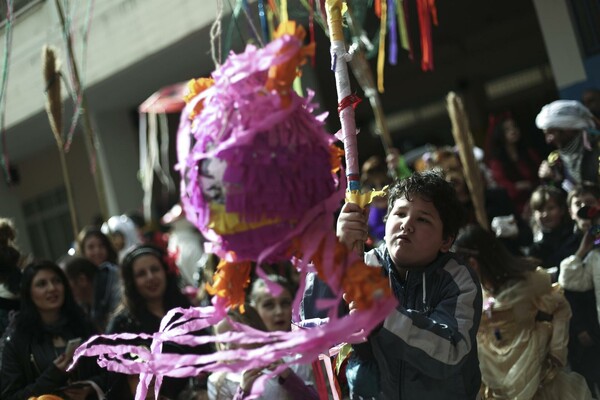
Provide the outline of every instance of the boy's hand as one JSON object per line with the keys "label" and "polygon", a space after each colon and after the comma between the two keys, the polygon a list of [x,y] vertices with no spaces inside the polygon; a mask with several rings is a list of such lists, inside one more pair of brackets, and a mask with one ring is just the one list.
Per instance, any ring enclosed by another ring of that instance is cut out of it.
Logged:
{"label": "boy's hand", "polygon": [[337,221],[337,228],[336,233],[341,243],[350,249],[362,249],[364,243],[367,239],[368,235],[368,222],[369,208],[362,209],[357,204],[351,203],[346,203],[342,208]]}

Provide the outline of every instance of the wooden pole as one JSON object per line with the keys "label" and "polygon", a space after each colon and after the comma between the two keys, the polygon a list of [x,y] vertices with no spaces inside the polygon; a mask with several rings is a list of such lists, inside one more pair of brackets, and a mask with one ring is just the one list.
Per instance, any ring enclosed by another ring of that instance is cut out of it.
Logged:
{"label": "wooden pole", "polygon": [[62,138],[62,109],[61,88],[57,65],[58,64],[54,50],[44,45],[42,56],[43,64],[43,71],[46,87],[46,109],[51,127],[58,149],[63,178],[65,185],[70,216],[73,233],[73,239],[76,240],[79,231],[72,187],[64,150],[64,142]]}
{"label": "wooden pole", "polygon": [[489,225],[485,208],[485,199],[484,184],[479,166],[478,166],[473,153],[474,145],[468,122],[467,115],[461,98],[452,91],[447,96],[447,108],[452,124],[452,131],[454,138],[459,150],[459,154],[463,169],[466,182],[469,190],[472,203],[475,210],[476,218],[479,224],[484,228],[489,230]]}

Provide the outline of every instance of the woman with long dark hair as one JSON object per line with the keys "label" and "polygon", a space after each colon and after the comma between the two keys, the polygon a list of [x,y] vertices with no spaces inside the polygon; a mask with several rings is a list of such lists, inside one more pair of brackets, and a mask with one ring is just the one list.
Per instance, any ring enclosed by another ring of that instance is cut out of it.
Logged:
{"label": "woman with long dark hair", "polygon": [[559,287],[552,285],[550,275],[542,269],[512,255],[493,234],[477,225],[470,225],[460,233],[454,244],[456,253],[463,256],[471,267],[478,273],[483,289],[483,313],[477,337],[479,360],[482,378],[482,399],[565,400],[591,399],[591,395],[583,377],[575,373],[566,371],[569,322],[571,315],[570,307]]}
{"label": "woman with long dark hair", "polygon": [[[14,330],[6,340],[0,371],[0,399],[24,399],[45,394],[56,394],[73,399],[82,399],[93,398],[103,384],[100,372],[93,359],[85,360],[70,372],[65,372],[72,359],[72,352],[66,353],[68,342],[73,339],[85,340],[94,333],[92,325],[87,321],[83,312],[75,302],[66,276],[57,265],[49,261],[42,261],[30,265],[24,270],[20,293],[21,307]],[[76,387],[68,387],[71,382],[84,380],[88,384]]]}
{"label": "woman with long dark hair", "polygon": [[[146,333],[151,334],[159,331],[161,320],[169,310],[178,307],[189,307],[190,303],[180,290],[177,283],[177,277],[166,261],[164,253],[159,249],[150,245],[139,245],[131,250],[124,258],[121,268],[121,274],[124,292],[121,305],[117,308],[116,313],[109,323],[107,333]],[[165,377],[161,390],[161,395],[167,398],[175,399],[188,384],[188,379],[177,379]],[[133,398],[138,380],[137,376],[121,376],[118,390],[122,399]],[[177,352],[183,349],[173,348],[173,344],[165,343],[164,352]],[[210,350],[198,348],[187,352],[207,352]]]}
{"label": "woman with long dark hair", "polygon": [[488,165],[496,183],[506,190],[515,207],[520,214],[527,213],[528,200],[533,190],[538,184],[537,172],[541,159],[538,153],[526,144],[519,127],[511,116],[503,116],[493,127],[491,139],[487,149],[488,157]]}

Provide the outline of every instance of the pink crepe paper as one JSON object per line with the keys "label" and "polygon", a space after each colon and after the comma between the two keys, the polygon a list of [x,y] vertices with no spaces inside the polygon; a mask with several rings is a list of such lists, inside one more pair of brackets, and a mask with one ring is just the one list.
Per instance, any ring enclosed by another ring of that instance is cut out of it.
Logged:
{"label": "pink crepe paper", "polygon": [[[159,393],[163,377],[190,377],[203,372],[236,371],[267,366],[288,356],[297,356],[287,364],[310,363],[341,342],[357,342],[382,321],[397,304],[393,296],[373,300],[371,307],[338,319],[335,309],[342,296],[342,281],[347,269],[359,259],[354,252],[348,254],[343,265],[334,265],[336,239],[332,229],[334,214],[344,197],[346,180],[342,170],[339,176],[332,172],[330,147],[335,139],[323,129],[324,115],[313,116],[312,93],[306,99],[292,93],[289,106],[283,109],[279,93],[264,90],[268,68],[289,59],[302,44],[295,37],[285,36],[260,49],[250,45],[242,55],[231,54],[226,62],[212,74],[215,84],[188,103],[182,114],[177,143],[178,167],[182,175],[181,192],[186,215],[210,241],[216,253],[230,261],[251,260],[259,263],[287,259],[291,250],[300,257],[295,263],[303,278],[312,267],[308,261],[318,254],[322,261],[322,277],[334,293],[336,301],[324,304],[330,306],[328,322],[311,328],[284,332],[262,332],[231,321],[234,331],[215,335],[202,333],[226,317],[225,300],[215,295],[212,307],[170,310],[162,320],[159,332],[152,334],[122,334],[93,336],[76,350],[73,365],[83,356],[96,356],[100,366],[115,372],[141,375],[135,399],[144,399],[153,380],[155,396]],[[218,233],[207,226],[210,219],[210,201],[204,198],[199,181],[202,162],[212,159],[224,161],[222,173],[223,200],[227,211],[237,213],[244,222],[258,222],[265,216],[279,221],[246,231]],[[209,343],[229,343],[244,347],[202,355],[165,353],[164,343],[193,347]],[[266,379],[274,376],[288,365],[284,364],[260,379],[253,387],[252,397],[259,394]],[[190,121],[189,115],[202,100],[203,110]],[[297,317],[301,291],[294,300],[294,313]],[[279,288],[267,281],[268,286],[275,291]]]}

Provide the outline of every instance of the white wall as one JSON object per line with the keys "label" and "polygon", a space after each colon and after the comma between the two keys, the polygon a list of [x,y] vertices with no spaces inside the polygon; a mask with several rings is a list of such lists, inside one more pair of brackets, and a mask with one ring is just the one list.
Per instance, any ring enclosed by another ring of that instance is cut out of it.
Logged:
{"label": "white wall", "polygon": [[565,0],[534,0],[534,4],[536,8],[537,14],[556,84],[559,90],[563,88],[587,79],[577,38],[571,18],[569,10]]}
{"label": "white wall", "polygon": [[[117,73],[210,24],[216,15],[216,1],[180,0],[171,1],[157,0],[103,0],[96,1],[89,39],[86,70],[86,85],[92,85]],[[63,40],[57,12],[54,1],[47,0],[40,3],[18,17],[14,27],[10,70],[7,93],[6,123],[8,128],[43,110],[43,87],[41,65],[41,51],[44,44],[51,44],[64,52]],[[75,48],[80,62],[81,58],[81,29],[86,13],[85,5],[89,2],[79,1],[72,1],[75,11]],[[5,29],[0,36],[0,52],[4,52],[4,39]]]}

